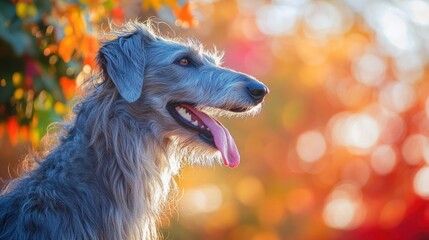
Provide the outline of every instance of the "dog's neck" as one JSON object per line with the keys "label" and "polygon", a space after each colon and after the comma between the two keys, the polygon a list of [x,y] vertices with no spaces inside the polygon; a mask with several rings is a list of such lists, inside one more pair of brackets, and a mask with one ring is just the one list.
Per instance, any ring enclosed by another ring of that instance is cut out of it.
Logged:
{"label": "dog's neck", "polygon": [[[175,186],[172,177],[178,169],[178,164],[173,154],[169,154],[169,141],[156,141],[159,139],[153,129],[143,122],[137,121],[124,113],[130,111],[122,111],[126,105],[111,101],[100,103],[89,100],[82,103],[78,110],[76,121],[85,121],[85,124],[75,124],[75,126],[85,126],[85,129],[76,130],[89,138],[91,152],[94,154],[96,172],[99,177],[105,180],[100,183],[111,199],[113,207],[110,218],[117,227],[109,226],[109,228],[122,229],[119,235],[126,236],[131,239],[136,238],[153,239],[156,235],[156,223],[164,204],[168,197],[171,186]],[[105,109],[100,109],[101,105]]]}

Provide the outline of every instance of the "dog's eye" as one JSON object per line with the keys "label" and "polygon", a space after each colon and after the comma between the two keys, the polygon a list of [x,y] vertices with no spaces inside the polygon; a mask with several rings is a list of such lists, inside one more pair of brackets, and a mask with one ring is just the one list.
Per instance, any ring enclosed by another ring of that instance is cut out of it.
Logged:
{"label": "dog's eye", "polygon": [[184,57],[185,58],[181,58],[179,61],[179,64],[185,66],[189,64],[190,62],[188,58]]}

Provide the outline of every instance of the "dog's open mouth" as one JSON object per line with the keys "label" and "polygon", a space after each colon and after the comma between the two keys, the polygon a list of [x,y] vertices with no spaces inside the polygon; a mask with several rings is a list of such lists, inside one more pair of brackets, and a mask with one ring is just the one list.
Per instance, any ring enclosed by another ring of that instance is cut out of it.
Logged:
{"label": "dog's open mouth", "polygon": [[232,168],[236,167],[240,161],[240,157],[235,143],[229,132],[220,122],[201,111],[195,108],[193,104],[187,103],[181,103],[169,102],[167,105],[167,109],[171,116],[182,126],[186,128],[199,133],[198,136],[206,143],[218,149],[221,153],[224,160],[224,164]]}

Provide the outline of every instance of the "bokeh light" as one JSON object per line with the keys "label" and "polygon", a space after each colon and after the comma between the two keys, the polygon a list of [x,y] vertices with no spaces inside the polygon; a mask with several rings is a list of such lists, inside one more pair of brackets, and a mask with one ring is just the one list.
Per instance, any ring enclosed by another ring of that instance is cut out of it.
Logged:
{"label": "bokeh light", "polygon": [[385,65],[384,59],[374,54],[366,53],[366,54],[356,59],[352,67],[352,70],[356,80],[360,82],[365,85],[371,86],[375,86],[379,85],[383,82],[387,68],[386,63]]}
{"label": "bokeh light", "polygon": [[423,25],[429,25],[429,17],[426,12],[429,12],[429,3],[425,1],[421,0],[413,0],[407,2],[407,6],[410,10],[411,14],[410,15],[411,20],[418,24]]}
{"label": "bokeh light", "polygon": [[388,145],[381,145],[374,149],[374,150],[371,155],[371,161],[370,161],[372,169],[378,174],[381,175],[385,175],[391,172],[397,163],[397,158],[395,150],[390,146]]}
{"label": "bokeh light", "polygon": [[201,186],[197,188],[186,191],[181,201],[181,208],[189,214],[209,213],[219,209],[222,204],[223,200],[222,193],[218,187],[214,185],[208,185],[204,186]]}
{"label": "bokeh light", "polygon": [[370,148],[375,145],[377,141],[380,136],[380,127],[377,122],[374,118],[367,114],[361,113],[354,114],[348,113],[341,113],[332,118],[333,123],[332,134],[334,142],[340,145],[348,147],[351,151],[356,150],[366,150]]}
{"label": "bokeh light", "polygon": [[331,194],[328,198],[328,200],[325,206],[323,216],[326,223],[331,227],[339,229],[352,229],[356,227],[360,224],[363,219],[365,214],[365,210],[361,203],[361,198],[359,190],[354,186],[350,184],[343,184],[338,186]]}
{"label": "bokeh light", "polygon": [[405,140],[402,146],[402,154],[406,162],[411,165],[416,165],[420,163],[423,159],[424,150],[427,146],[427,141],[426,137],[420,134],[414,134],[409,136],[405,139]]}
{"label": "bokeh light", "polygon": [[414,178],[413,184],[415,192],[420,196],[424,198],[429,198],[429,184],[428,186],[429,178],[429,166],[426,166],[419,169]]}
{"label": "bokeh light", "polygon": [[397,112],[402,112],[407,110],[412,107],[415,102],[415,95],[414,88],[409,84],[402,82],[396,82],[388,85],[383,88],[380,93],[380,103],[388,109]]}
{"label": "bokeh light", "polygon": [[267,5],[262,7],[258,10],[256,15],[257,19],[256,22],[259,30],[265,34],[274,36],[279,35],[283,35],[292,34],[296,23],[297,17],[297,9],[284,5],[277,5],[279,6],[271,5]]}
{"label": "bokeh light", "polygon": [[324,39],[332,35],[339,34],[346,30],[348,26],[347,24],[348,22],[336,6],[328,2],[315,2],[312,4],[307,5],[303,11],[306,35],[319,39]]}
{"label": "bokeh light", "polygon": [[302,160],[309,163],[314,162],[320,159],[325,154],[326,150],[326,142],[323,135],[320,132],[316,131],[309,131],[304,133],[299,136],[297,141],[296,148],[298,155]]}
{"label": "bokeh light", "polygon": [[400,223],[404,216],[406,212],[406,203],[404,200],[398,199],[393,199],[388,202],[385,205],[382,209],[380,215],[379,223],[381,227],[387,229],[395,227]]}
{"label": "bokeh light", "polygon": [[245,178],[240,180],[237,185],[236,190],[236,194],[239,201],[245,205],[250,206],[254,206],[258,204],[262,201],[263,201],[264,193],[264,188],[260,180],[257,179],[253,177],[247,177]]}

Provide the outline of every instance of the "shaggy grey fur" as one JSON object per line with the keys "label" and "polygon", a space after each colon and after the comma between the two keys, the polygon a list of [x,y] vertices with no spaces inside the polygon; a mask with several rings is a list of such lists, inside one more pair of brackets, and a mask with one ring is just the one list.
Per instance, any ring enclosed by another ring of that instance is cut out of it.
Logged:
{"label": "shaggy grey fur", "polygon": [[[261,104],[253,101],[245,84],[257,81],[251,77],[220,66],[221,55],[204,51],[201,45],[191,41],[184,43],[177,40],[163,38],[152,29],[151,24],[131,22],[110,33],[116,39],[104,41],[97,57],[101,72],[89,80],[83,88],[84,92],[80,102],[75,107],[72,121],[64,125],[58,144],[40,158],[33,156],[37,163],[35,167],[20,178],[9,183],[0,196],[0,239],[14,240],[37,239],[154,239],[159,237],[156,230],[156,224],[170,191],[175,185],[172,179],[184,161],[194,164],[211,165],[222,160],[219,151],[200,139],[198,133],[180,126],[165,109],[169,101],[183,101],[195,103],[197,108],[213,116],[227,115],[234,116],[252,115],[258,112]],[[234,113],[226,110],[234,107],[240,107],[248,110],[242,113]],[[193,63],[183,67],[178,61],[186,56]]]}

